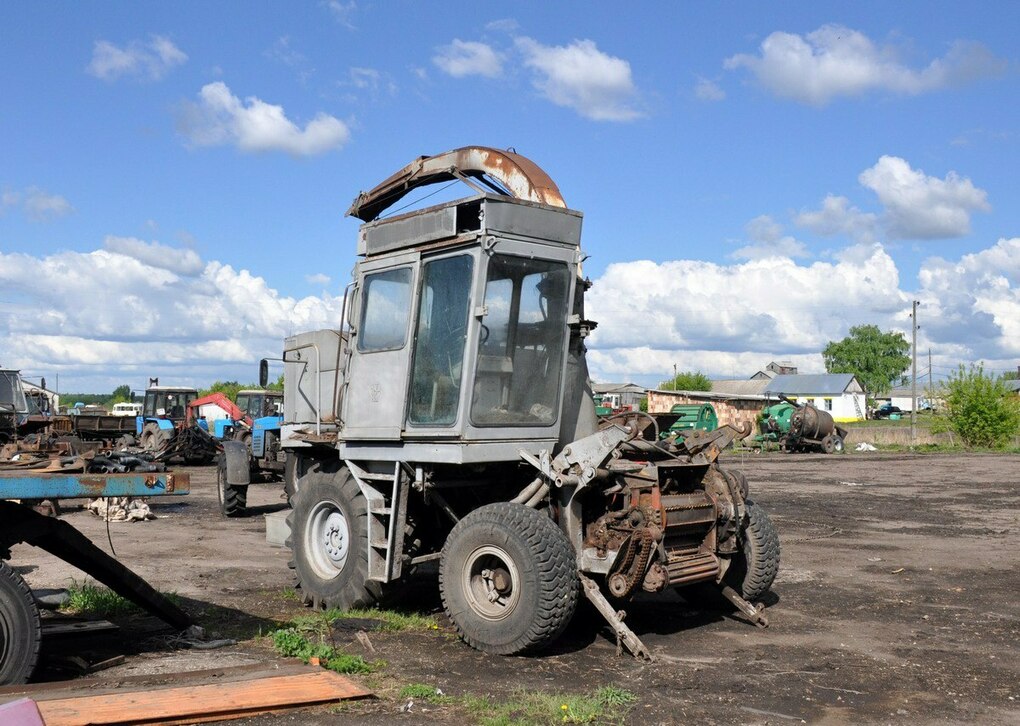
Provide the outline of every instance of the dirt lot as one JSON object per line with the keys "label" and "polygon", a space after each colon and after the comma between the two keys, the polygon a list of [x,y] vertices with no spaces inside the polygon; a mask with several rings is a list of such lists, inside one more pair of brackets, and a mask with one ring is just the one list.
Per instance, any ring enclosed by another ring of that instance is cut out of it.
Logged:
{"label": "dirt lot", "polygon": [[[724,611],[674,598],[630,606],[628,622],[656,655],[653,664],[617,656],[606,631],[590,613],[582,613],[552,654],[531,658],[485,658],[453,638],[445,621],[438,632],[370,634],[384,668],[367,679],[380,698],[347,706],[343,717],[353,723],[465,723],[465,712],[456,704],[399,714],[399,687],[412,683],[433,684],[452,696],[471,694],[508,698],[520,690],[578,693],[611,683],[639,696],[626,719],[630,723],[759,723],[1020,722],[1020,532],[1020,456],[847,454],[734,456],[727,463],[748,473],[752,496],[770,512],[782,539],[782,563],[769,611],[771,627],[763,631]],[[237,647],[204,652],[174,650],[146,618],[125,626],[117,645],[131,654],[126,663],[101,674],[108,683],[137,673],[168,673],[274,660],[263,633],[303,611],[292,595],[286,552],[266,545],[261,514],[281,506],[278,488],[252,489],[255,517],[229,521],[218,517],[212,469],[192,469],[192,495],[152,502],[160,520],[110,526],[119,558],[162,590],[176,591],[209,627],[243,639]],[[35,549],[16,547],[13,560],[33,587],[59,587],[82,575]],[[66,518],[107,549],[105,524],[84,512],[73,512]],[[422,612],[440,611],[434,582],[424,581],[409,601]],[[248,721],[260,723],[317,723],[326,713],[312,709]],[[363,653],[363,646],[351,636],[350,652]]]}

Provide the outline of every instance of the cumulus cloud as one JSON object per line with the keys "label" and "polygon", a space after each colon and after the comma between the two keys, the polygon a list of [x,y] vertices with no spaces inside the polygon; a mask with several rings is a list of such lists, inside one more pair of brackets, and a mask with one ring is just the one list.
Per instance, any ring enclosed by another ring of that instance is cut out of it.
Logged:
{"label": "cumulus cloud", "polygon": [[704,78],[699,78],[695,86],[695,95],[699,100],[715,102],[724,100],[727,97],[725,91],[714,82]]}
{"label": "cumulus cloud", "polygon": [[922,68],[912,68],[898,60],[895,48],[877,45],[862,32],[830,23],[804,36],[795,33],[773,32],[761,43],[759,55],[737,54],[725,60],[724,67],[731,70],[746,67],[766,89],[779,96],[814,105],[824,105],[837,96],[857,96],[875,90],[914,95],[963,84],[1004,71],[1007,63],[994,57],[987,48],[978,43],[957,40],[943,57],[935,59]]}
{"label": "cumulus cloud", "polygon": [[845,197],[830,194],[825,197],[819,210],[803,210],[794,217],[794,222],[798,227],[805,228],[816,234],[827,236],[843,235],[853,240],[863,243],[870,243],[876,241],[877,216],[872,213],[866,213],[851,205],[850,200]]}
{"label": "cumulus cloud", "polygon": [[152,80],[159,80],[175,67],[184,64],[189,57],[165,36],[154,35],[146,42],[135,40],[123,47],[119,47],[106,40],[96,41],[93,48],[93,56],[86,70],[92,75],[106,81],[113,81],[124,76],[131,76]]}
{"label": "cumulus cloud", "polygon": [[952,342],[963,349],[963,360],[983,359],[1002,362],[1005,367],[1012,367],[1020,353],[1020,238],[1001,239],[992,247],[963,257],[955,263],[936,257],[925,261],[919,273],[922,307],[919,314],[923,330],[938,340]]}
{"label": "cumulus cloud", "polygon": [[437,48],[432,60],[439,69],[451,76],[458,78],[473,75],[478,75],[490,78],[499,76],[502,71],[502,55],[485,43],[474,41],[463,41],[455,38],[450,44]]}
{"label": "cumulus cloud", "polygon": [[637,93],[628,61],[600,51],[592,40],[578,40],[566,46],[547,46],[527,37],[515,38],[516,47],[524,56],[524,64],[534,72],[533,86],[547,99],[557,105],[573,109],[583,117],[599,121],[631,121],[642,116],[633,106]]}
{"label": "cumulus cloud", "polygon": [[783,257],[792,258],[809,256],[806,246],[801,242],[788,235],[783,235],[783,227],[769,215],[760,215],[749,222],[744,227],[752,243],[738,249],[730,255],[731,258],[753,260],[775,257]]}
{"label": "cumulus cloud", "polygon": [[264,278],[213,260],[202,266],[194,252],[138,240],[108,237],[104,249],[86,253],[69,251],[45,256],[0,253],[0,289],[20,306],[18,315],[0,315],[0,347],[5,365],[60,374],[62,387],[74,386],[82,390],[108,390],[128,380],[142,386],[147,375],[162,375],[169,382],[204,386],[216,379],[253,379],[258,358],[278,354],[284,337],[297,332],[338,325],[342,298],[325,294],[297,299],[279,294]]}
{"label": "cumulus cloud", "polygon": [[310,156],[341,148],[349,141],[350,133],[347,124],[332,116],[320,112],[302,128],[286,117],[282,106],[267,103],[252,95],[243,101],[233,94],[224,82],[214,82],[204,86],[199,95],[199,103],[186,103],[178,120],[178,129],[193,145],[206,146],[232,144],[247,152],[283,151],[294,156]]}
{"label": "cumulus cloud", "polygon": [[673,363],[731,376],[741,367],[748,376],[776,355],[800,355],[815,362],[808,370],[820,368],[820,351],[829,340],[841,338],[847,330],[847,310],[853,309],[859,321],[885,321],[908,305],[909,297],[899,290],[899,273],[892,258],[878,245],[863,259],[801,265],[789,258],[771,257],[727,266],[688,259],[663,262],[642,261],[612,264],[593,286],[587,298],[588,314],[600,323],[589,340],[594,370],[599,373],[620,355],[632,362],[634,375],[660,373],[670,370]]}
{"label": "cumulus cloud", "polygon": [[951,170],[944,179],[926,175],[922,170],[914,170],[904,159],[893,156],[882,156],[876,164],[859,175],[860,183],[875,192],[885,207],[885,221],[890,237],[902,239],[940,239],[964,236],[970,232],[970,214],[974,211],[987,211],[991,209],[985,191],[974,186],[970,179],[959,176]]}
{"label": "cumulus cloud", "polygon": [[202,272],[204,265],[198,254],[193,250],[170,247],[155,241],[148,242],[132,237],[107,236],[104,241],[104,248],[108,251],[130,257],[148,266],[166,270],[184,276],[195,276]]}

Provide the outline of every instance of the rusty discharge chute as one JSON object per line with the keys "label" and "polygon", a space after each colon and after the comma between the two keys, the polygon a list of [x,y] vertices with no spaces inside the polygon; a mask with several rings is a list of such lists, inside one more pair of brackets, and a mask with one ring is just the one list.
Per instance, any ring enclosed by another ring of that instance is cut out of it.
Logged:
{"label": "rusty discharge chute", "polygon": [[415,188],[458,179],[476,179],[485,182],[487,177],[498,182],[503,190],[487,182],[488,189],[500,193],[506,193],[515,198],[562,208],[567,207],[554,181],[534,162],[514,152],[479,146],[469,146],[436,155],[419,157],[369,191],[360,193],[346,214],[368,222],[376,219],[387,209]]}

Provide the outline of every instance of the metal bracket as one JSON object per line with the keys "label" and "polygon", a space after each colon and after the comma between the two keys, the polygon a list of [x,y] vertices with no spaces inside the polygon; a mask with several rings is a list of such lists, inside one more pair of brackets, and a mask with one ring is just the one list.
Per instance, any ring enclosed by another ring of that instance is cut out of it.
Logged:
{"label": "metal bracket", "polygon": [[743,598],[731,587],[727,585],[721,585],[721,592],[730,602],[742,612],[757,626],[761,628],[767,628],[769,624],[768,620],[764,613],[765,609],[763,605],[757,607]]}
{"label": "metal bracket", "polygon": [[640,639],[624,622],[626,615],[625,611],[616,611],[602,593],[597,583],[582,573],[578,573],[585,595],[589,600],[603,616],[613,629],[617,640],[617,653],[621,654],[624,647],[636,657],[652,661],[652,656],[650,652]]}

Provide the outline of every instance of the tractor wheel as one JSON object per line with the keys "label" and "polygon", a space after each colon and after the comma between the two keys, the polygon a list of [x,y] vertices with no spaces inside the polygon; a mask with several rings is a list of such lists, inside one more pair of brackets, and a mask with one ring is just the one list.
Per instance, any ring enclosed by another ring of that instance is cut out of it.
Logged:
{"label": "tractor wheel", "polygon": [[144,426],[140,439],[140,444],[143,449],[147,451],[152,452],[157,449],[157,445],[159,430],[158,426],[152,422]]}
{"label": "tractor wheel", "polygon": [[248,485],[227,485],[226,458],[222,453],[218,458],[217,467],[217,490],[221,511],[227,517],[237,517],[244,516],[246,509]]}
{"label": "tractor wheel", "polygon": [[298,589],[302,594],[304,602],[318,609],[337,608],[344,610],[361,607],[370,607],[382,597],[382,584],[368,580],[368,560],[369,554],[367,501],[347,468],[334,473],[312,471],[301,478],[293,502],[293,509],[287,519],[291,534],[287,542],[293,556],[290,566],[294,571]]}
{"label": "tractor wheel", "polygon": [[31,676],[38,659],[41,639],[39,614],[31,592],[23,578],[5,562],[0,562],[0,685],[24,684]]}
{"label": "tractor wheel", "polygon": [[830,435],[822,439],[821,446],[823,453],[827,454],[831,454],[835,452],[834,436]]}
{"label": "tractor wheel", "polygon": [[743,534],[743,551],[735,556],[724,578],[727,584],[739,592],[744,599],[752,603],[761,598],[770,588],[777,574],[780,560],[780,545],[778,535],[766,511],[749,499],[746,503],[748,522]]}
{"label": "tractor wheel", "polygon": [[575,554],[565,535],[547,515],[522,505],[507,503],[496,503],[481,507],[461,519],[447,538],[440,560],[440,589],[445,611],[466,643],[483,652],[504,655],[536,650],[550,643],[560,635],[574,614],[578,598],[579,581],[576,573]]}
{"label": "tractor wheel", "polygon": [[832,436],[833,453],[840,454],[844,453],[845,449],[844,439],[838,435],[834,434]]}

